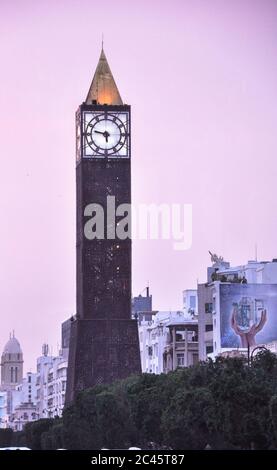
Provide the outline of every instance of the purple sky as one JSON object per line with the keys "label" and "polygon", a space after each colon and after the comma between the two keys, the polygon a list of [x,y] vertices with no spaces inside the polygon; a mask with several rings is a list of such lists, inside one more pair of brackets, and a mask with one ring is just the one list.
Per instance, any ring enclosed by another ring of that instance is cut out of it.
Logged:
{"label": "purple sky", "polygon": [[0,237],[0,350],[4,347],[10,330],[14,329],[25,353],[25,369],[35,369],[35,358],[40,354],[42,342],[49,342],[55,354],[60,335],[60,323],[75,311],[75,195],[74,116],[77,106],[85,99],[99,56],[103,31],[105,52],[124,101],[132,105],[133,199],[134,203],[193,203],[193,245],[191,250],[183,252],[173,251],[171,241],[135,241],[133,252],[133,293],[140,293],[149,279],[155,309],[181,308],[181,290],[195,287],[197,278],[204,282],[209,249],[223,256],[233,264],[242,263],[254,257],[254,246],[258,243],[258,256],[261,260],[277,257],[276,235],[277,227],[276,195],[277,177],[277,2],[273,0],[238,0],[102,1],[86,0],[0,1],[0,50],[1,64],[0,113],[1,162],[0,185],[1,232]]}

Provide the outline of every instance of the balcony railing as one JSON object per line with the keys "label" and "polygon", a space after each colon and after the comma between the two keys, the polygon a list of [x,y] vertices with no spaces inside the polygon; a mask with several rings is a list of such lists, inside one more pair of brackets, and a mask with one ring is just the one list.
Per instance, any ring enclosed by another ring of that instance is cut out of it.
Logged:
{"label": "balcony railing", "polygon": [[[175,349],[184,349],[186,346],[186,341],[176,341],[175,344]],[[187,346],[190,347],[195,346],[197,349],[198,345],[198,341],[188,340],[187,342]],[[165,348],[168,349],[173,347],[173,343],[172,341],[166,345]]]}

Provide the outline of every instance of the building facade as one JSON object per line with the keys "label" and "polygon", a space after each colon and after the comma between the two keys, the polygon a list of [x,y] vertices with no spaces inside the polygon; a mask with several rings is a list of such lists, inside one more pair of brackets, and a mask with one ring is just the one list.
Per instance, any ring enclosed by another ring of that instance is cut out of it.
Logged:
{"label": "building facade", "polygon": [[198,315],[199,337],[199,361],[205,361],[209,355],[213,353],[213,310],[214,312],[213,303],[213,295],[211,286],[207,283],[205,284],[198,284],[197,292],[198,294]]}
{"label": "building facade", "polygon": [[11,427],[15,432],[20,431],[22,431],[24,427],[28,422],[32,422],[37,420],[38,419],[39,419],[36,408],[36,405],[31,402],[23,402],[16,406],[14,410],[14,411],[10,420],[9,427]]}
{"label": "building facade", "polygon": [[187,289],[183,291],[183,309],[185,313],[186,314],[194,316],[197,316],[198,310],[198,300],[197,289]]}
{"label": "building facade", "polygon": [[52,417],[61,416],[62,412],[65,402],[66,386],[67,376],[67,359],[62,356],[57,357],[53,358],[52,367],[49,369],[47,378],[46,393],[47,397],[46,408],[48,417]]}
{"label": "building facade", "polygon": [[20,399],[22,403],[31,403],[36,404],[36,395],[37,397],[36,389],[37,373],[27,372],[26,377],[24,377],[21,384],[16,387],[16,389],[20,394]]}
{"label": "building facade", "polygon": [[277,322],[275,312],[277,308],[277,260],[260,262],[251,260],[247,264],[234,267],[220,259],[215,261],[213,266],[208,268],[207,283],[198,285],[198,308],[199,330],[199,360],[204,360],[208,357],[213,358],[220,355],[250,354],[251,349],[260,343],[271,343],[277,340]]}
{"label": "building facade", "polygon": [[[10,427],[17,431],[22,430],[26,423],[32,421],[43,418],[49,418],[62,415],[65,400],[67,373],[68,345],[67,341],[68,333],[68,324],[66,329],[62,327],[62,346],[64,346],[60,351],[58,356],[49,355],[49,348],[47,344],[42,345],[42,354],[37,360],[37,369],[36,373],[28,372],[23,379],[22,374],[23,355],[18,340],[12,336],[6,345],[2,357],[2,363],[4,366],[4,373],[2,376],[2,391],[0,391],[0,427]],[[16,366],[21,373],[12,372],[12,366],[16,372]]]}
{"label": "building facade", "polygon": [[23,375],[23,355],[19,341],[15,338],[14,333],[10,337],[9,341],[5,345],[1,358],[1,390],[7,391],[8,390],[14,390],[18,384],[22,383]]}
{"label": "building facade", "polygon": [[179,367],[188,367],[198,362],[198,321],[182,311],[168,312],[159,312],[153,313],[151,321],[148,314],[142,314],[139,323],[139,331],[140,349],[142,369],[143,372],[159,374],[162,373],[167,373]]}
{"label": "building facade", "polygon": [[139,294],[138,296],[133,297],[132,302],[132,316],[134,319],[138,319],[139,315],[142,313],[148,312],[152,312],[152,296],[149,291],[149,287],[147,287],[146,290],[146,295]]}
{"label": "building facade", "polygon": [[37,371],[36,386],[37,394],[36,398],[38,418],[45,418],[49,416],[48,403],[48,382],[49,372],[52,367],[53,361],[53,356],[48,356],[48,348],[44,344],[42,354],[37,360]]}
{"label": "building facade", "polygon": [[71,325],[75,318],[77,317],[71,316],[72,317],[66,320],[62,323],[62,336],[61,334],[62,341],[62,345],[63,355],[68,355],[70,340]]}
{"label": "building facade", "polygon": [[3,391],[0,391],[0,429],[2,429],[8,427],[8,409],[7,396],[7,392]]}

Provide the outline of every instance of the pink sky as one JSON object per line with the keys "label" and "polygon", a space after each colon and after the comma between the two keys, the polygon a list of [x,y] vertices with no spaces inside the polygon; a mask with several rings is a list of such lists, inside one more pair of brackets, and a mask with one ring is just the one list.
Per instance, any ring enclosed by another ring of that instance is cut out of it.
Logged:
{"label": "pink sky", "polygon": [[173,251],[171,241],[135,241],[133,248],[133,293],[140,293],[149,279],[155,309],[181,308],[182,289],[195,287],[197,278],[204,282],[209,249],[222,255],[233,264],[243,263],[254,257],[254,246],[258,243],[258,257],[263,260],[277,257],[276,235],[277,223],[276,198],[277,172],[277,2],[273,0],[238,0],[102,1],[86,0],[0,1],[0,46],[1,68],[0,106],[1,120],[0,132],[1,144],[0,202],[1,216],[0,251],[0,351],[4,346],[10,330],[14,329],[25,353],[25,369],[35,370],[35,359],[40,354],[42,342],[49,342],[55,354],[60,337],[60,323],[75,311],[75,193],[74,116],[77,106],[84,100],[100,54],[101,34],[104,33],[105,51],[123,100],[132,106],[132,156],[133,202],[138,203],[193,203],[193,245],[191,250],[182,252]]}

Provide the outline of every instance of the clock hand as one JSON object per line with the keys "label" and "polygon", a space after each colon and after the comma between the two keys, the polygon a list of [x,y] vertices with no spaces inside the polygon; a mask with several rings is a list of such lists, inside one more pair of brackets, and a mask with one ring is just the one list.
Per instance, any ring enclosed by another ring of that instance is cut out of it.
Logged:
{"label": "clock hand", "polygon": [[104,136],[105,138],[106,143],[108,143],[108,138],[110,135],[111,134],[107,131],[103,131],[105,132],[94,130],[94,132],[100,134]]}
{"label": "clock hand", "polygon": [[110,136],[109,132],[105,131],[104,133],[103,131],[103,134],[105,138],[106,142],[108,142],[108,137]]}

